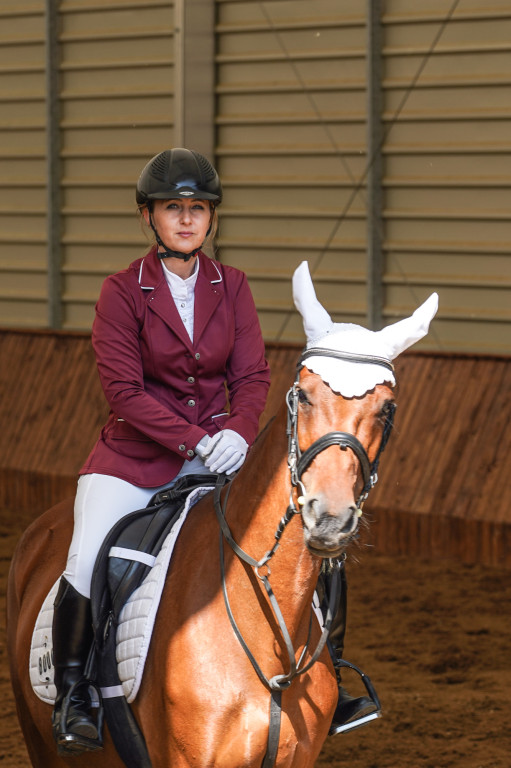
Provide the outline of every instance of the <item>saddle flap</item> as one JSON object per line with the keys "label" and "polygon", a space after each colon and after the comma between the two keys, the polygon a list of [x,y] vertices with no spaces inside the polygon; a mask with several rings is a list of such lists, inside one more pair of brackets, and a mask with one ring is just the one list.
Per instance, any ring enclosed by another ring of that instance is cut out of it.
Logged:
{"label": "saddle flap", "polygon": [[157,493],[150,501],[147,507],[133,512],[125,516],[110,530],[97,556],[91,584],[91,598],[93,622],[97,644],[101,645],[101,637],[106,623],[117,618],[130,596],[151,570],[155,558],[178,517],[188,497],[195,487],[213,487],[217,477],[213,475],[190,475],[182,478],[174,487]]}

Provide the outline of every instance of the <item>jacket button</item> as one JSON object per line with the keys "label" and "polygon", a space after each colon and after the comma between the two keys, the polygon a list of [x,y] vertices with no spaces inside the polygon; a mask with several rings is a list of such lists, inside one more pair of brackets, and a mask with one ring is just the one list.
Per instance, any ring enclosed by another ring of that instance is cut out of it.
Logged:
{"label": "jacket button", "polygon": [[187,451],[187,455],[190,457],[194,456],[194,451],[190,449]]}
{"label": "jacket button", "polygon": [[192,407],[196,405],[195,400],[191,399],[187,401],[187,405],[190,407]]}
{"label": "jacket button", "polygon": [[195,359],[198,360],[200,359],[200,353],[195,353]]}
{"label": "jacket button", "polygon": [[195,382],[195,378],[192,376],[191,376],[187,378],[187,380],[189,383],[193,383]]}
{"label": "jacket button", "polygon": [[179,449],[180,451],[184,451],[186,446],[184,444],[180,444],[182,445],[179,445]]}

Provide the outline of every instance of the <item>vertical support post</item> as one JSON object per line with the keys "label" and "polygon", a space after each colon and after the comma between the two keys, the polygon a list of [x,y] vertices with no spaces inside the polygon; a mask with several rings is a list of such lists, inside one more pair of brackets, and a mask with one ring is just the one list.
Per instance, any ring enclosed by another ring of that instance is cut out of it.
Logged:
{"label": "vertical support post", "polygon": [[382,86],[382,27],[381,22],[382,0],[367,0],[367,149],[368,161],[367,194],[367,319],[369,327],[374,330],[381,329],[383,322],[383,216],[383,161],[382,157],[383,135],[382,113],[383,109]]}
{"label": "vertical support post", "polygon": [[58,329],[62,328],[62,274],[61,269],[62,261],[61,238],[61,201],[60,124],[59,63],[58,28],[58,0],[46,0],[46,138],[47,160],[47,256],[48,324],[50,328]]}
{"label": "vertical support post", "polygon": [[214,162],[215,137],[214,124],[215,89],[214,38],[215,0],[175,0],[175,74],[174,97],[175,108],[174,121],[174,145],[197,150]]}

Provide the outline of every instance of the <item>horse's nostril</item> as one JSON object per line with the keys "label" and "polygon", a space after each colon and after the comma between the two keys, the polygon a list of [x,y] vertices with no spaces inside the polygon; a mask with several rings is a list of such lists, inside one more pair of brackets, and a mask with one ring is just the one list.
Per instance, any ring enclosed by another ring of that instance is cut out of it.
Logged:
{"label": "horse's nostril", "polygon": [[317,498],[313,497],[307,499],[302,511],[305,516],[316,521],[321,517],[322,508],[320,502]]}
{"label": "horse's nostril", "polygon": [[356,506],[351,506],[349,509],[350,513],[341,529],[341,533],[348,533],[352,531],[355,523],[358,517],[357,510]]}

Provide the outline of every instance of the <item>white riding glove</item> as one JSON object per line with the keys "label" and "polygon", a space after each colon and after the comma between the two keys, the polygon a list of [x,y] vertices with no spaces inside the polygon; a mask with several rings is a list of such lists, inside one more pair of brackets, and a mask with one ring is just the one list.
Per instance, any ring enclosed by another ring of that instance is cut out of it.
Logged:
{"label": "white riding glove", "polygon": [[248,449],[248,444],[239,434],[229,429],[225,429],[220,432],[211,438],[205,452],[205,466],[213,472],[231,474],[237,471],[242,465],[245,459]]}

